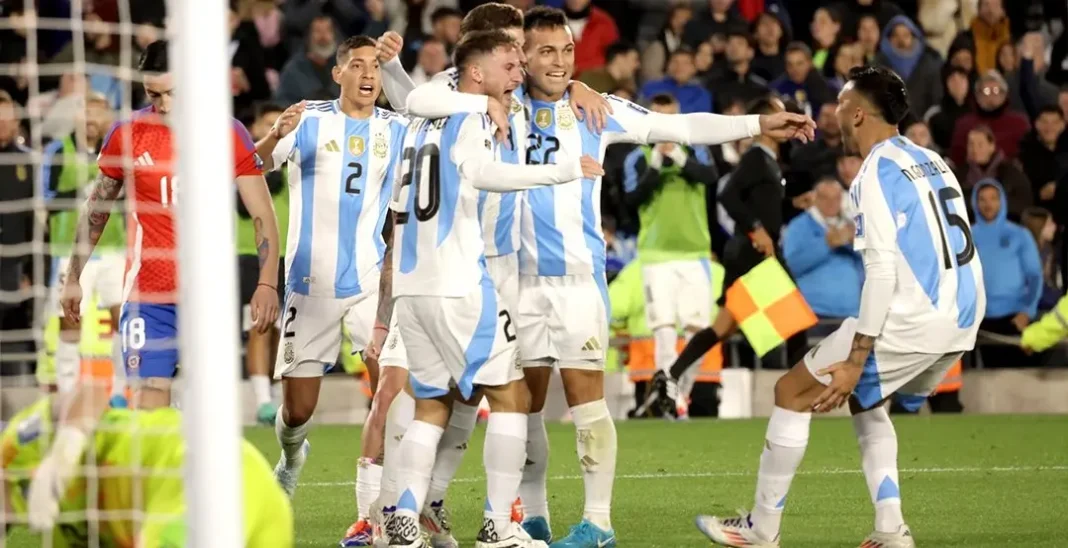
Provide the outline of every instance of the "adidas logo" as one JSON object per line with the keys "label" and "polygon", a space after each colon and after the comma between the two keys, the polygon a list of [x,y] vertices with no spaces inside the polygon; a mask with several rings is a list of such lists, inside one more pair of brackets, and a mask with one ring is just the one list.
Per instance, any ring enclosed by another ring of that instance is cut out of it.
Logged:
{"label": "adidas logo", "polygon": [[332,140],[322,147],[324,151],[331,152],[340,152],[340,148],[338,144],[337,144],[335,140]]}
{"label": "adidas logo", "polygon": [[141,167],[154,165],[154,161],[149,153],[146,151],[139,156],[134,162],[134,166],[141,166]]}
{"label": "adidas logo", "polygon": [[596,337],[590,337],[585,343],[582,347],[582,351],[596,351],[603,350],[599,342]]}

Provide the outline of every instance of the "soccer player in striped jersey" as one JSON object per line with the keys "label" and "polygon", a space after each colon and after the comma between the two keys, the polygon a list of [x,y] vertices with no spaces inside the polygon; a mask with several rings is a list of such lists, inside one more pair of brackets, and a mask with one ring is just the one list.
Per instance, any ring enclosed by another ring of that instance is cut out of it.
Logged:
{"label": "soccer player in striped jersey", "polygon": [[[543,409],[552,367],[559,367],[576,430],[579,460],[583,470],[586,498],[584,519],[553,545],[564,548],[604,548],[617,545],[609,515],[616,460],[616,432],[604,395],[604,363],[608,332],[608,301],[605,274],[605,245],[599,211],[600,177],[580,178],[564,185],[527,190],[522,204],[520,250],[520,295],[517,321],[520,353],[532,394],[532,418]],[[577,122],[568,103],[567,88],[574,70],[575,46],[565,13],[555,8],[537,7],[525,13],[528,106],[531,116],[526,157],[527,164],[551,164],[572,151],[602,159],[607,146],[616,142],[649,143],[716,144],[764,134],[781,139],[793,137],[811,138],[816,125],[809,117],[784,112],[771,115],[734,117],[702,113],[671,115],[651,112],[630,102],[610,96],[613,111],[600,135]],[[522,494],[527,528],[535,538],[547,539],[550,535],[545,489],[546,466],[525,467]],[[548,461],[548,443],[528,444],[529,460],[536,463]]]}
{"label": "soccer player in striped jersey", "polygon": [[715,543],[733,547],[776,547],[788,490],[806,449],[812,412],[828,412],[848,402],[858,439],[864,475],[875,510],[875,530],[860,544],[861,548],[913,548],[916,544],[902,516],[897,460],[897,435],[884,405],[891,396],[908,406],[919,407],[963,353],[973,348],[986,305],[982,266],[972,240],[961,188],[940,154],[916,145],[898,133],[898,124],[909,108],[905,83],[889,69],[869,67],[854,69],[839,96],[837,114],[845,146],[867,157],[849,191],[856,211],[854,247],[864,256],[865,274],[859,317],[847,319],[775,384],[775,408],[768,424],[752,512],[733,518],[697,517],[697,527]]}
{"label": "soccer player in striped jersey", "polygon": [[356,35],[339,44],[333,78],[342,87],[338,100],[299,103],[285,110],[268,136],[256,144],[269,170],[289,162],[290,217],[286,264],[286,297],[282,313],[282,332],[275,373],[283,382],[283,404],[276,418],[276,434],[283,453],[275,469],[280,484],[292,495],[308,451],[307,424],[317,405],[322,375],[334,365],[342,344],[340,322],[344,321],[355,351],[364,350],[371,335],[385,243],[381,236],[392,186],[396,156],[405,130],[405,118],[374,106],[380,91],[380,75],[374,39]]}
{"label": "soccer player in striped jersey", "polygon": [[[484,458],[488,482],[483,524],[475,542],[478,548],[533,547],[546,545],[531,539],[511,519],[511,505],[516,498],[525,456],[526,418],[530,398],[516,355],[513,316],[499,295],[487,270],[479,214],[479,190],[510,191],[555,184],[585,176],[599,176],[604,170],[590,157],[563,159],[558,165],[520,166],[500,162],[489,119],[483,114],[461,114],[442,119],[413,119],[405,140],[402,171],[391,206],[395,213],[392,296],[396,312],[405,320],[397,324],[406,345],[412,390],[416,400],[415,419],[406,431],[397,455],[397,497],[391,504],[393,512],[386,526],[391,548],[425,547],[418,522],[429,488],[436,453],[449,417],[452,400],[471,400],[481,389],[491,404]],[[504,31],[469,33],[457,48],[455,61],[461,75],[458,89],[506,100],[523,79],[516,42]]]}

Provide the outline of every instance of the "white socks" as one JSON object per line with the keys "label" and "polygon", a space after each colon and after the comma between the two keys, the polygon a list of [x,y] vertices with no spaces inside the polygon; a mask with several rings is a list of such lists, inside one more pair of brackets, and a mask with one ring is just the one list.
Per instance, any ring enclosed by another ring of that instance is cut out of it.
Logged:
{"label": "white socks", "polygon": [[397,488],[397,473],[400,443],[407,429],[414,419],[415,401],[411,396],[402,390],[393,401],[387,413],[384,436],[384,450],[385,460],[379,497],[375,503],[380,509],[393,506],[396,502],[398,497]]}
{"label": "white socks", "polygon": [[280,409],[276,416],[275,428],[276,430],[276,437],[282,449],[283,454],[287,462],[292,462],[300,452],[302,445],[306,438],[308,427],[308,423],[295,427],[288,426],[284,421],[284,409]]}
{"label": "white socks", "polygon": [[803,458],[808,441],[811,418],[811,413],[801,413],[775,407],[768,424],[765,445],[761,458],[755,496],[755,504],[750,517],[754,532],[766,541],[772,541],[778,536],[787,494],[793,478]]}
{"label": "white socks", "polygon": [[436,450],[445,430],[432,424],[416,420],[409,426],[401,442],[397,457],[397,489],[400,493],[397,501],[396,515],[406,515],[417,523],[425,501],[435,460]]}
{"label": "white socks", "polygon": [[271,383],[269,378],[265,375],[250,375],[249,379],[252,387],[255,403],[257,407],[261,406],[271,401]]}
{"label": "white socks", "polygon": [[602,399],[572,407],[570,410],[576,429],[578,457],[583,470],[585,497],[584,518],[606,531],[611,530],[610,513],[617,454],[617,444],[616,429],[606,402]]}
{"label": "white socks", "polygon": [[57,344],[54,359],[55,380],[57,391],[61,394],[69,394],[77,385],[81,369],[80,342],[68,342],[61,339]]}
{"label": "white socks", "polygon": [[897,461],[897,451],[898,447],[896,432],[885,407],[879,407],[853,416],[853,422],[858,438],[863,470],[875,510],[875,531],[889,533],[896,532],[904,522],[901,507]]}
{"label": "white socks", "polygon": [[528,414],[526,448],[526,464],[523,470],[522,481],[519,488],[519,493],[523,507],[525,518],[536,517],[543,517],[548,524],[549,518],[547,495],[547,473],[549,454],[549,446],[543,412]]}
{"label": "white socks", "polygon": [[459,402],[454,402],[451,417],[438,446],[436,460],[434,466],[427,496],[427,500],[433,504],[444,500],[447,489],[462,462],[469,441],[477,421],[478,407],[465,405]]}
{"label": "white socks", "polygon": [[509,529],[512,505],[516,498],[523,475],[522,470],[526,455],[527,415],[523,413],[491,413],[488,420],[484,450],[484,465],[487,476],[487,496],[484,511],[484,519],[492,522],[493,529],[503,536]]}
{"label": "white socks", "polygon": [[654,362],[658,370],[667,371],[669,370],[678,357],[677,346],[678,335],[675,327],[672,325],[657,328],[653,330],[654,348]]}
{"label": "white socks", "polygon": [[371,504],[378,499],[383,479],[383,466],[377,463],[373,459],[361,457],[358,462],[355,492],[358,511],[358,519],[365,519],[369,518]]}

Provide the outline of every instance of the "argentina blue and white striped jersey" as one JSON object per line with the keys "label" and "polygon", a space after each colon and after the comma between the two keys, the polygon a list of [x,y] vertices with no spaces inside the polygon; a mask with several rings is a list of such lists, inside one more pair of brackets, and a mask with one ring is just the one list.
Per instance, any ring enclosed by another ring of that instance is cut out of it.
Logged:
{"label": "argentina blue and white striped jersey", "polygon": [[485,273],[484,247],[478,214],[479,190],[463,181],[458,167],[471,157],[498,157],[486,115],[465,113],[432,120],[417,118],[412,120],[404,140],[400,176],[396,184],[390,206],[395,213],[393,264],[393,295],[398,296],[426,296],[463,297],[480,283]]}
{"label": "argentina blue and white striped jersey", "polygon": [[[605,266],[605,243],[602,230],[600,209],[601,179],[582,178],[566,184],[527,190],[521,204],[520,252],[519,256],[520,272],[525,275],[556,276],[603,273]],[[531,117],[525,161],[529,164],[554,163],[559,150],[570,152],[569,156],[588,155],[603,163],[605,149],[609,144],[622,142],[647,143],[652,124],[670,122],[670,117],[652,117],[647,110],[631,102],[612,96],[608,98],[613,110],[602,133],[598,134],[577,121],[566,94],[560,101],[546,102],[526,98],[526,105]]]}
{"label": "argentina blue and white striped jersey", "polygon": [[386,247],[381,235],[394,179],[394,168],[406,128],[406,118],[377,107],[368,119],[353,119],[341,112],[337,101],[309,101],[297,127],[279,142],[272,155],[276,169],[284,162],[289,161],[290,217],[286,263],[287,290],[308,296],[343,298],[377,290],[380,265]]}
{"label": "argentina blue and white striped jersey", "polygon": [[973,243],[960,184],[939,154],[916,145],[904,137],[896,136],[876,145],[869,154],[850,190],[850,199],[855,209],[855,250],[880,250],[895,254],[897,279],[887,317],[875,347],[881,350],[938,354],[972,349],[986,306],[982,266]]}

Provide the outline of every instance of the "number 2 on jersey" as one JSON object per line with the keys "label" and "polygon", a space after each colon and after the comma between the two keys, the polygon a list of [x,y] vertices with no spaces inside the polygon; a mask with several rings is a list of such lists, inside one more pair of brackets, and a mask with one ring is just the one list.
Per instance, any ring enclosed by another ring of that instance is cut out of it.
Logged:
{"label": "number 2 on jersey", "polygon": [[[405,186],[412,185],[415,179],[415,187],[409,191],[415,193],[414,200],[414,207],[416,220],[421,222],[430,220],[436,215],[440,207],[440,166],[439,148],[435,143],[424,144],[417,152],[414,148],[406,148],[402,154],[403,173],[396,196],[400,196],[400,192]],[[396,214],[396,224],[406,224],[409,219],[410,211]],[[425,199],[426,205],[421,204]]]}
{"label": "number 2 on jersey", "polygon": [[[975,250],[972,236],[968,222],[960,216],[950,211],[949,204],[950,200],[961,197],[961,194],[951,187],[945,187],[938,190],[937,202],[934,191],[928,193],[928,200],[936,219],[941,239],[944,268],[948,270],[952,269],[953,264],[947,231],[953,227],[959,228],[963,233],[965,242],[964,249],[955,255],[956,263],[958,267],[968,264],[974,256]],[[946,220],[947,228],[941,223],[942,214]]]}

